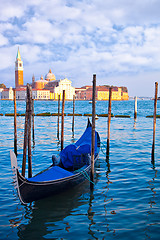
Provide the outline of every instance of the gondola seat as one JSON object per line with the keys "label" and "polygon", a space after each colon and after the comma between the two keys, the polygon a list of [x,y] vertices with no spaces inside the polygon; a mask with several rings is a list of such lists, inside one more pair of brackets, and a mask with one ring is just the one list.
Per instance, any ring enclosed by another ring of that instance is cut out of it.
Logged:
{"label": "gondola seat", "polygon": [[31,178],[26,179],[32,182],[38,182],[51,181],[60,179],[74,175],[73,174],[73,173],[66,170],[58,166],[53,166],[51,167],[47,170]]}

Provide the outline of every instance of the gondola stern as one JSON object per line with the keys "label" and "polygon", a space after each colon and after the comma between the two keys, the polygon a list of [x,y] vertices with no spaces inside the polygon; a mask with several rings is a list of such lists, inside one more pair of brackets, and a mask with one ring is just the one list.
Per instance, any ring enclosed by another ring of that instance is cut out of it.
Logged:
{"label": "gondola stern", "polygon": [[11,165],[12,171],[14,169],[18,169],[17,158],[15,154],[11,149],[10,152]]}
{"label": "gondola stern", "polygon": [[11,168],[13,172],[13,182],[14,186],[17,191],[19,198],[22,204],[26,205],[27,203],[24,202],[21,195],[20,191],[19,180],[18,181],[19,177],[19,176],[23,178],[19,171],[18,170],[17,158],[15,154],[11,149],[10,151],[11,167]]}

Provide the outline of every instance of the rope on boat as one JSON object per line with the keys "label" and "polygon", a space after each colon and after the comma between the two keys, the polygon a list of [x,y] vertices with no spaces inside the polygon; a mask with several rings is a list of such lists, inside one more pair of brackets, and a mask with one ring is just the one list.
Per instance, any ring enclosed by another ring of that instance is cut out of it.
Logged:
{"label": "rope on boat", "polygon": [[102,141],[101,143],[101,150],[104,155],[106,155],[106,151],[104,151],[104,148],[106,150],[106,146]]}
{"label": "rope on boat", "polygon": [[[96,184],[92,181],[91,181],[90,177],[84,168],[83,170],[78,169],[73,172],[78,173],[82,173],[85,178],[90,182],[95,185]],[[102,141],[100,145],[102,147],[100,147],[103,154],[106,155],[106,150],[105,152],[106,148],[106,146]]]}
{"label": "rope on boat", "polygon": [[74,172],[82,173],[85,178],[90,182],[95,185],[96,184],[92,181],[91,181],[90,177],[85,169],[81,171],[80,169],[79,169]]}

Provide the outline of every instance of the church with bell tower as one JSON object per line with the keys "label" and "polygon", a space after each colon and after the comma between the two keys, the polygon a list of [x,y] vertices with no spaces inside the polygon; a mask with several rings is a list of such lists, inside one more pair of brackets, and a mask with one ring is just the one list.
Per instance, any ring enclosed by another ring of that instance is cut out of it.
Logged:
{"label": "church with bell tower", "polygon": [[[35,76],[33,74],[32,81],[32,95],[33,99],[40,100],[47,100],[51,99],[54,100],[58,100],[60,95],[61,100],[62,98],[62,94],[64,89],[65,91],[65,96],[67,100],[72,100],[74,95],[75,95],[75,88],[71,86],[71,81],[66,78],[57,80],[55,76],[50,69],[48,73],[45,75],[45,79],[44,80],[42,75],[39,80],[35,80]],[[21,59],[19,48],[18,49],[15,64],[15,81],[16,99],[19,100],[25,100],[26,98],[26,86],[24,85],[23,78],[23,62]],[[1,95],[1,99],[8,99],[13,100],[13,91],[12,87],[3,90]]]}
{"label": "church with bell tower", "polygon": [[15,63],[15,88],[19,88],[17,87],[23,86],[23,60],[22,62],[20,52],[18,47],[18,49]]}

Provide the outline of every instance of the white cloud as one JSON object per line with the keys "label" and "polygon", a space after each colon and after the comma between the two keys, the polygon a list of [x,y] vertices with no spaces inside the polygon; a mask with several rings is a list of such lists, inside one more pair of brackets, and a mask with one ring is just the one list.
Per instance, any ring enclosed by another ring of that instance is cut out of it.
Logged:
{"label": "white cloud", "polygon": [[135,0],[111,0],[113,1],[107,0],[93,0],[92,2],[98,10],[102,14],[106,15],[111,21],[113,23],[121,25],[132,24],[134,25],[139,24],[149,24],[157,22],[157,18],[158,20],[159,18],[160,0],[147,0],[143,1]]}
{"label": "white cloud", "polygon": [[37,8],[37,16],[40,17],[40,16],[46,19],[54,20],[55,21],[59,23],[62,23],[66,21],[73,20],[74,20],[81,17],[81,9],[77,8],[78,7],[68,6],[66,5],[67,1],[59,0],[49,1],[51,0],[46,0],[44,5],[44,1],[43,4],[39,4]]}
{"label": "white cloud", "polygon": [[7,1],[4,1],[2,0],[0,7],[0,19],[1,21],[5,21],[11,18],[16,17],[18,18],[23,16],[23,8],[22,10],[21,6],[15,4],[15,6],[13,2],[11,3],[7,3]]}
{"label": "white cloud", "polygon": [[0,25],[0,31],[1,33],[6,31],[9,30],[13,30],[13,28],[14,28],[12,24],[10,23],[1,22]]}
{"label": "white cloud", "polygon": [[8,68],[12,68],[10,67],[14,66],[16,58],[15,52],[16,50],[15,46],[8,47],[4,46],[6,47],[1,48],[3,47],[0,47],[0,56],[3,56],[3,61],[1,61],[0,68],[0,70],[6,69]]}
{"label": "white cloud", "polygon": [[0,47],[8,44],[8,39],[6,38],[1,34],[0,35]]}
{"label": "white cloud", "polygon": [[47,44],[53,40],[54,39],[59,38],[61,34],[59,30],[53,25],[48,21],[41,20],[34,17],[23,25],[23,29],[19,35],[20,36],[15,37],[14,40],[32,44]]}
{"label": "white cloud", "polygon": [[22,60],[27,64],[31,64],[29,65],[32,66],[32,64],[36,62],[41,61],[42,57],[42,52],[40,47],[38,46],[24,44],[24,45],[19,46]]}
{"label": "white cloud", "polygon": [[52,1],[48,0],[24,0],[23,2],[19,0],[14,1],[10,0],[1,0],[0,5],[0,53],[3,57],[3,61],[0,66],[1,76],[5,69],[14,68],[14,63],[18,45],[20,46],[20,50],[24,64],[26,79],[30,79],[30,74],[39,71],[39,76],[52,67],[56,71],[55,75],[63,75],[70,76],[73,81],[81,83],[82,79],[86,79],[95,72],[103,79],[105,77],[132,75],[145,71],[158,71],[160,64],[160,49],[159,45],[160,33],[160,26],[159,17],[160,1],[156,0],[135,1],[127,0],[91,0],[74,1],[56,0]]}

